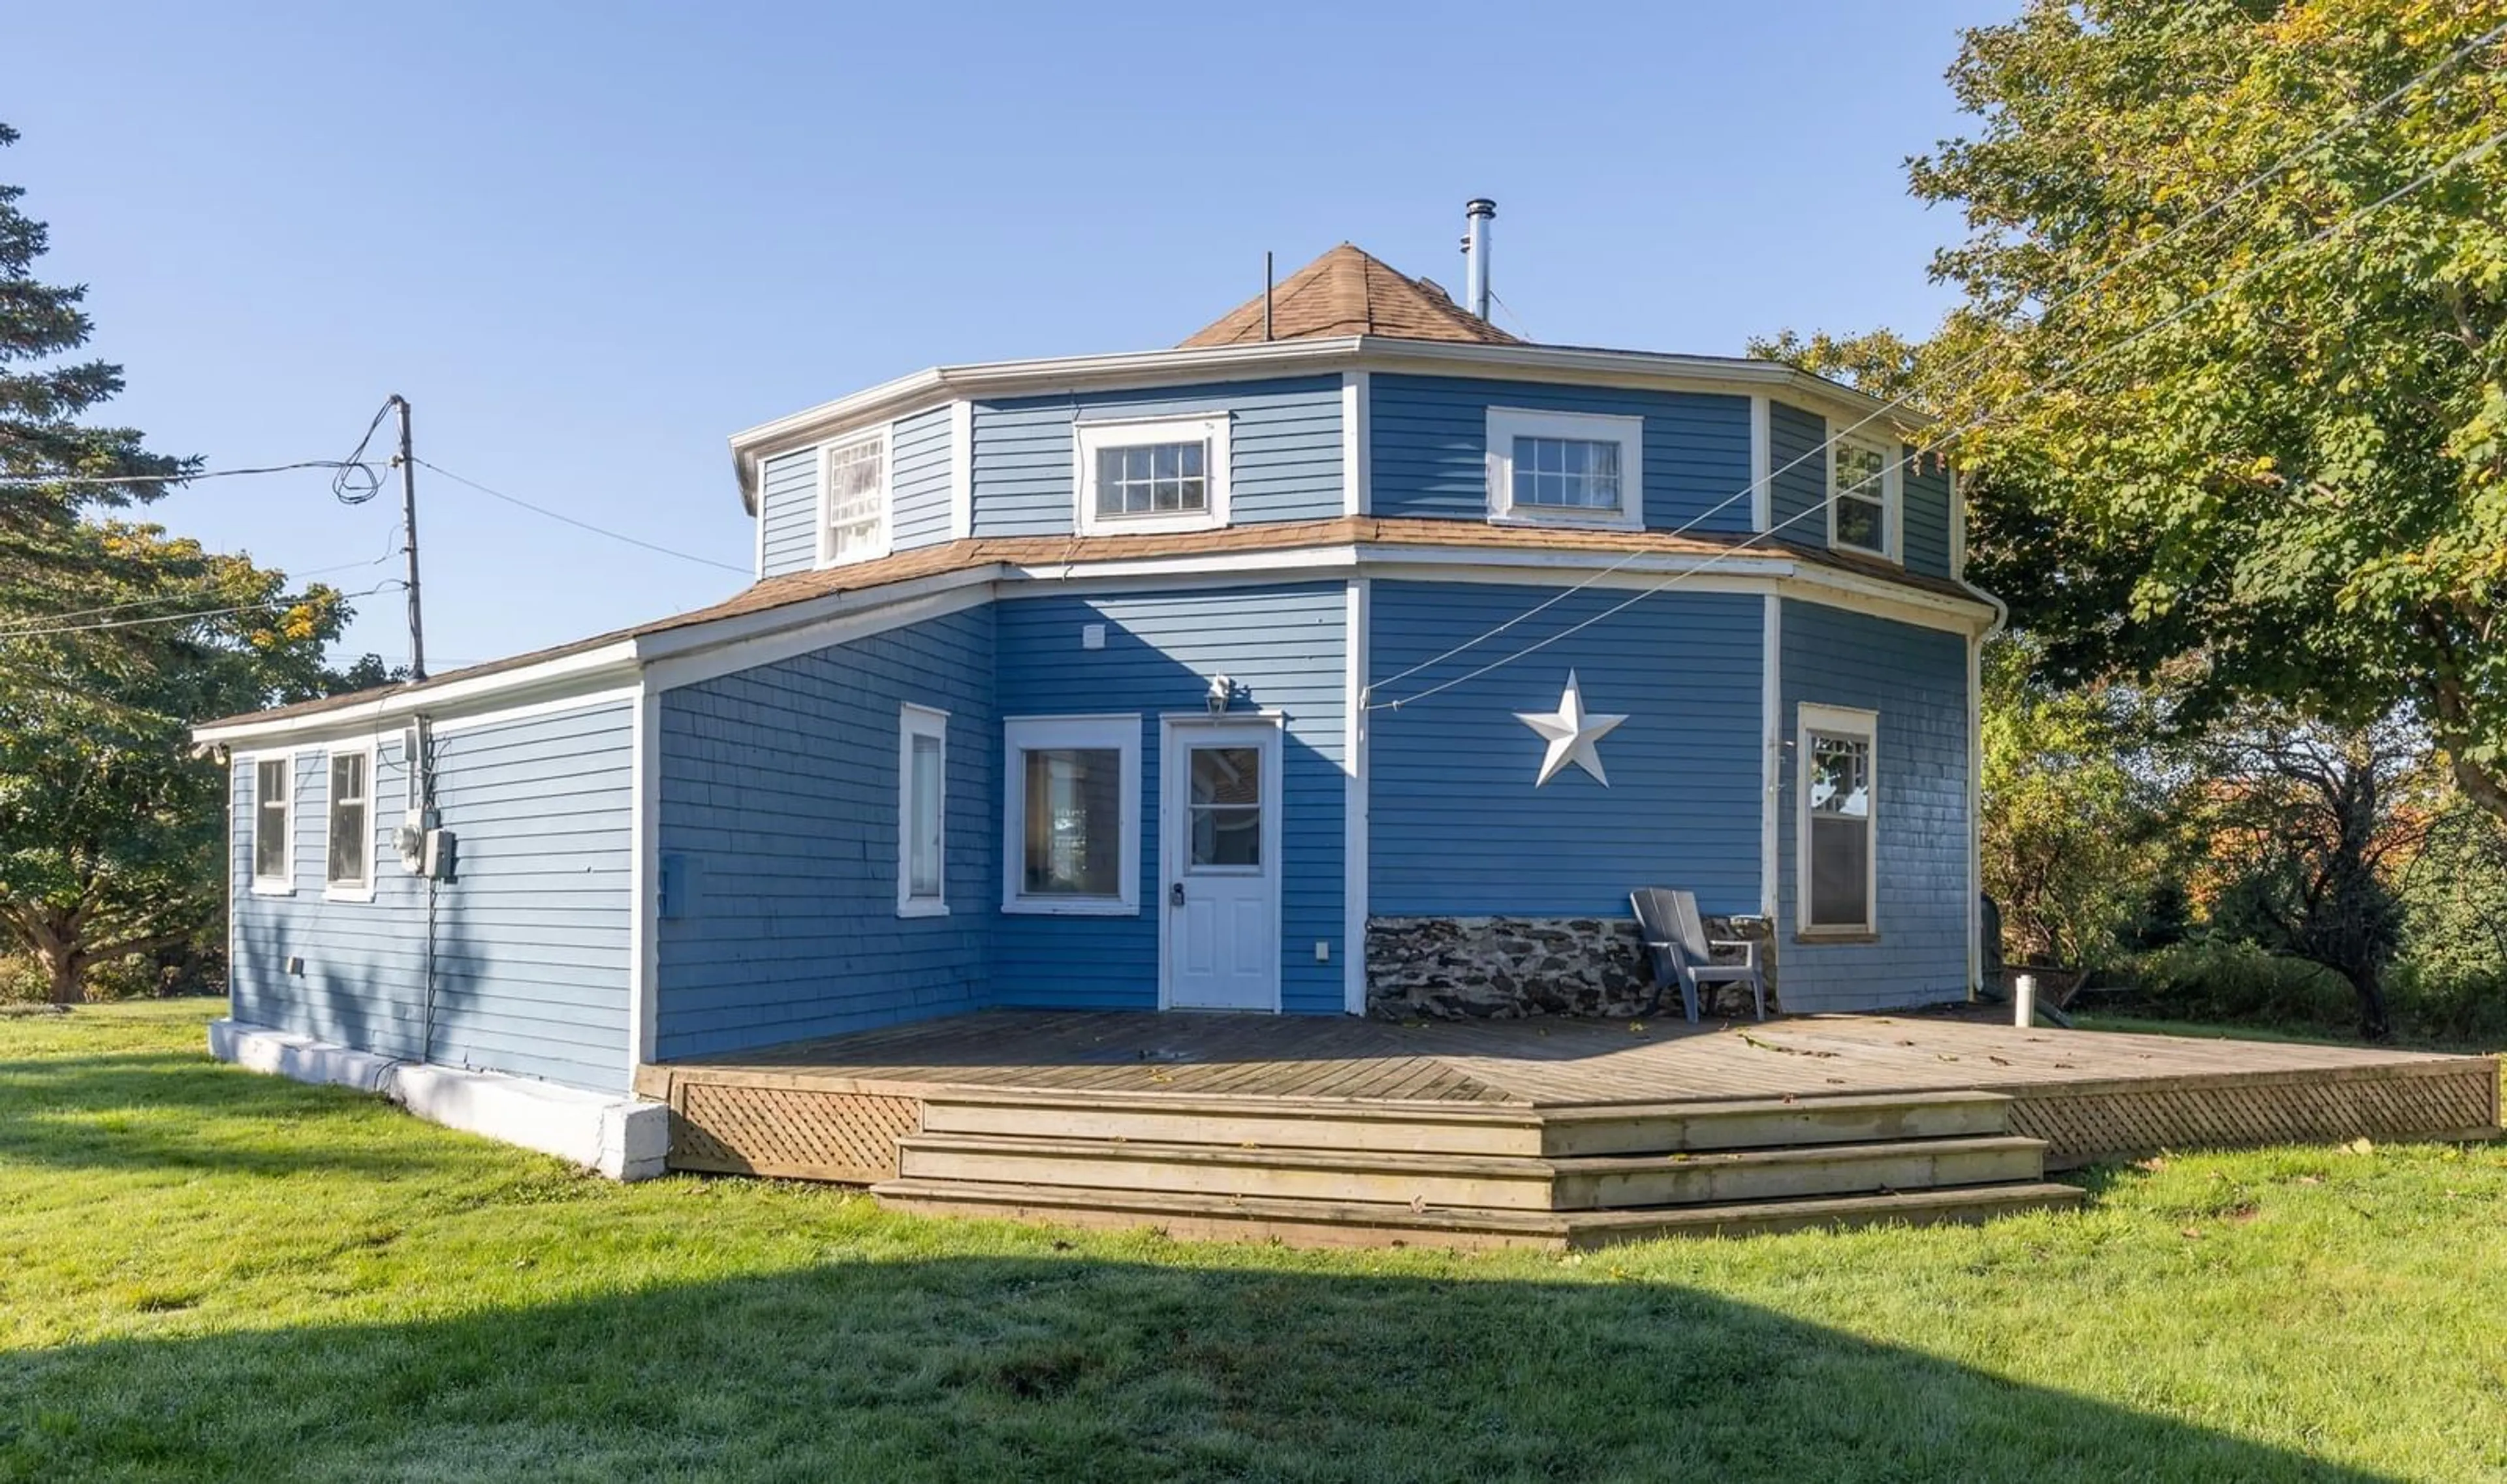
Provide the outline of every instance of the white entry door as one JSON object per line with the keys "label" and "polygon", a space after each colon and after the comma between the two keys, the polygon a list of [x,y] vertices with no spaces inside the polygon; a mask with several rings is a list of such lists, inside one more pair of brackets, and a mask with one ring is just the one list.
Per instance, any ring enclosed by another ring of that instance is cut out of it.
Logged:
{"label": "white entry door", "polygon": [[1167,725],[1162,758],[1164,1003],[1170,1008],[1278,1010],[1281,959],[1279,920],[1281,740],[1279,729],[1268,722],[1209,724],[1173,720]]}

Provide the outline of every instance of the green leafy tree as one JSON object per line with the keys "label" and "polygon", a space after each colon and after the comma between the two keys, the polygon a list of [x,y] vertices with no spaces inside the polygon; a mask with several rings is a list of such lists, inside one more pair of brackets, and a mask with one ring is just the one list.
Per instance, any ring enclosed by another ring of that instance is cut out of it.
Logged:
{"label": "green leafy tree", "polygon": [[1935,264],[1966,298],[1919,358],[1925,401],[1953,426],[1978,423],[1958,452],[1974,499],[1972,575],[2009,601],[2054,677],[2085,680],[2176,669],[2189,723],[2260,700],[2352,729],[2406,711],[2429,730],[2465,797],[2507,819],[2507,44],[2485,34],[2507,20],[2496,0],[2032,0],[2016,20],[1969,32],[1949,81],[1980,127],[1911,165],[1917,196],[1963,208],[1970,235]]}
{"label": "green leafy tree", "polygon": [[[55,1001],[80,998],[88,971],[98,962],[185,941],[216,920],[223,889],[223,778],[214,763],[189,754],[190,721],[323,693],[335,683],[320,658],[348,613],[341,595],[323,586],[290,594],[282,575],[110,515],[115,508],[150,498],[196,465],[147,452],[138,432],[82,420],[123,386],[121,368],[101,361],[65,361],[91,335],[81,288],[42,284],[31,271],[46,243],[45,228],[18,211],[20,188],[0,185],[0,939],[38,960]],[[0,146],[18,137],[0,125]]]}

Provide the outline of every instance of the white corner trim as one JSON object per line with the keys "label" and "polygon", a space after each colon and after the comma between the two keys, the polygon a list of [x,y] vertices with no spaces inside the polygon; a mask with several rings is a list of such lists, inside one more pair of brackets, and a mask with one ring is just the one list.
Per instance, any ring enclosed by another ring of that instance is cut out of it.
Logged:
{"label": "white corner trim", "polygon": [[1950,573],[1952,579],[1964,583],[1968,558],[1968,509],[1965,478],[1956,467],[1948,469],[1949,511]]}
{"label": "white corner trim", "polygon": [[1761,911],[1782,941],[1780,823],[1781,819],[1784,739],[1781,675],[1783,598],[1771,591],[1762,598],[1762,790],[1761,808]]}
{"label": "white corner trim", "polygon": [[1344,706],[1344,938],[1342,954],[1345,1013],[1364,1015],[1366,989],[1366,927],[1369,911],[1369,778],[1367,752],[1366,712],[1371,594],[1369,580],[1359,576],[1347,584]]}
{"label": "white corner trim", "polygon": [[636,689],[631,749],[631,808],[629,889],[631,895],[628,1073],[632,1081],[636,1068],[652,1062],[656,1055],[658,1012],[658,930],[659,901],[661,709],[659,689],[639,685]]}
{"label": "white corner trim", "polygon": [[[816,566],[825,568],[881,559],[892,554],[896,449],[895,423],[886,422],[821,444],[817,451],[815,518],[816,525]],[[880,483],[878,529],[869,546],[839,559],[834,552],[830,503],[832,498],[831,466],[836,457],[875,441],[881,446],[878,458]]]}
{"label": "white corner trim", "polygon": [[303,1035],[227,1019],[210,1023],[207,1039],[212,1056],[246,1068],[310,1083],[345,1086],[381,1095],[430,1121],[553,1155],[615,1179],[636,1180],[663,1174],[670,1142],[668,1106],[498,1073],[400,1061]]}
{"label": "white corner trim", "polygon": [[1750,475],[1752,530],[1764,532],[1773,525],[1771,401],[1765,393],[1754,393],[1750,399]]}
{"label": "white corner trim", "polygon": [[[1014,915],[1088,916],[1138,916],[1142,835],[1142,742],[1144,721],[1140,713],[1105,713],[1081,715],[1002,717],[1002,793],[1001,912]],[[1111,897],[1027,896],[1021,892],[1025,848],[1024,770],[1020,755],[1023,749],[1051,747],[1111,748],[1117,750],[1120,795],[1118,857],[1118,895]]]}
{"label": "white corner trim", "polygon": [[962,540],[971,538],[973,524],[973,455],[972,402],[961,397],[951,403],[951,538]]}
{"label": "white corner trim", "polygon": [[[1223,528],[1229,524],[1232,414],[1221,411],[1151,417],[1077,419],[1072,423],[1074,527],[1080,535],[1175,532]],[[1105,515],[1098,511],[1098,453],[1106,451],[1149,445],[1203,442],[1205,509],[1162,514]]]}
{"label": "white corner trim", "polygon": [[[1644,418],[1637,416],[1525,409],[1491,405],[1485,415],[1486,511],[1493,524],[1641,530],[1645,523],[1645,489],[1643,465]],[[1620,505],[1613,511],[1520,505],[1513,498],[1513,442],[1520,437],[1551,438],[1613,443],[1619,449]]]}
{"label": "white corner trim", "polygon": [[1982,968],[1984,963],[1981,867],[1981,673],[1980,667],[1982,634],[1970,635],[1966,647],[1968,699],[1967,717],[1968,741],[1968,777],[1965,802],[1967,811],[1967,861],[1969,943],[1969,987],[1972,999],[1982,983]]}
{"label": "white corner trim", "polygon": [[1341,404],[1343,494],[1343,513],[1354,516],[1368,514],[1371,501],[1371,408],[1370,373],[1362,369],[1343,372]]}

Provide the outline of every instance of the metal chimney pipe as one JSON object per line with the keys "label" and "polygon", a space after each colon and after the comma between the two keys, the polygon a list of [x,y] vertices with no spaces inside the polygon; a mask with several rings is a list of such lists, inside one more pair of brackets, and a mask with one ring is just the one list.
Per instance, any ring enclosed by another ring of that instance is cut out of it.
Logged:
{"label": "metal chimney pipe", "polygon": [[1467,260],[1466,306],[1472,314],[1484,320],[1490,316],[1491,285],[1489,263],[1491,226],[1496,210],[1495,202],[1487,199],[1475,199],[1466,203],[1467,228],[1464,245]]}

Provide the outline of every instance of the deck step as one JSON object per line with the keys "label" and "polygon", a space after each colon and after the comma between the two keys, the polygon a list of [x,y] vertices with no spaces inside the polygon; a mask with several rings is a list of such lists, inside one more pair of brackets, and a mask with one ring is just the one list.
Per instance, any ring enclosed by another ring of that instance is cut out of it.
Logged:
{"label": "deck step", "polygon": [[2007,1136],[1635,1156],[1587,1156],[1557,1160],[1497,1156],[926,1133],[901,1140],[899,1177],[1102,1191],[1154,1191],[1232,1197],[1358,1202],[1532,1212],[1574,1211],[1906,1190],[2042,1179],[2044,1143]]}
{"label": "deck step", "polygon": [[1543,1116],[1528,1107],[1479,1104],[1356,1104],[1343,1100],[1171,1098],[1160,1095],[1101,1095],[952,1090],[924,1099],[924,1132],[1000,1137],[1047,1137],[1386,1152],[1468,1154],[1530,1157],[1544,1153]]}
{"label": "deck step", "polygon": [[1961,1090],[1771,1099],[1643,1104],[1543,1109],[1544,1154],[1556,1157],[1783,1147],[1816,1143],[1875,1143],[1901,1140],[1991,1136],[2005,1133],[2011,1099],[2005,1094]]}
{"label": "deck step", "polygon": [[1602,1213],[1542,1213],[1211,1195],[1191,1192],[1096,1191],[1008,1183],[901,1179],[872,1187],[884,1206],[922,1214],[994,1217],[1104,1229],[1157,1228],[1182,1240],[1275,1240],[1305,1247],[1527,1248],[1555,1250],[1683,1236],[1730,1236],[1823,1227],[1977,1222],[2022,1212],[2076,1207],[2087,1194],[2076,1185],[2032,1181],[1935,1190],[1833,1196]]}

